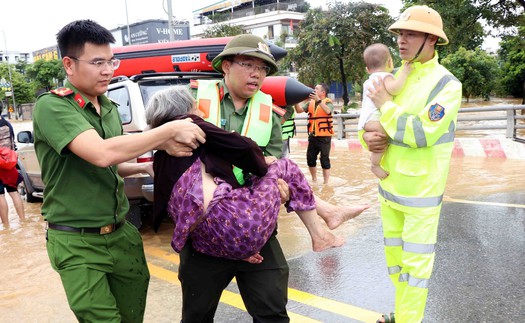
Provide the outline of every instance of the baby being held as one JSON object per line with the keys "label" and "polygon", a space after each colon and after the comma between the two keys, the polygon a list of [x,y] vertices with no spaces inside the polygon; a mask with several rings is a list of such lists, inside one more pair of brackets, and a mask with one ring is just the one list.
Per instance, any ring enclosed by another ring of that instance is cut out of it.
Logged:
{"label": "baby being held", "polygon": [[[380,115],[380,107],[376,107],[372,101],[367,95],[370,87],[373,87],[373,81],[378,78],[383,80],[384,86],[388,93],[394,96],[400,93],[412,69],[411,64],[407,61],[402,67],[396,78],[392,73],[394,68],[392,58],[388,47],[383,44],[377,43],[371,45],[366,48],[363,54],[367,72],[370,74],[368,78],[363,85],[363,95],[361,111],[358,124],[358,130],[364,130],[368,132],[378,132],[385,133],[385,132],[379,121]],[[388,176],[388,172],[381,168],[380,164],[383,153],[376,153],[372,152],[370,157],[371,163],[371,170],[379,179],[384,179]]]}

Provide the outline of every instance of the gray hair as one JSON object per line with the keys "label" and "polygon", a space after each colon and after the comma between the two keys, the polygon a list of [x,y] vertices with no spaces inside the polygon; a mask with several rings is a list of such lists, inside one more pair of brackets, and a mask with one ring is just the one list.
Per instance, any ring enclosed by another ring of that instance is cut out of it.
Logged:
{"label": "gray hair", "polygon": [[150,128],[154,128],[173,120],[177,116],[190,113],[193,109],[194,99],[186,85],[176,85],[157,92],[151,97],[147,105],[145,113],[146,121]]}

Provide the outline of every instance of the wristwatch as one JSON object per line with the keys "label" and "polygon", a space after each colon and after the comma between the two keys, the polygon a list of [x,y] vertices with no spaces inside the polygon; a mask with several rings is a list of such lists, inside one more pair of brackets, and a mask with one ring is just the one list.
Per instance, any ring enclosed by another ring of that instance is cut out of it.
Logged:
{"label": "wristwatch", "polygon": [[317,100],[316,103],[318,105],[323,101],[321,100]]}

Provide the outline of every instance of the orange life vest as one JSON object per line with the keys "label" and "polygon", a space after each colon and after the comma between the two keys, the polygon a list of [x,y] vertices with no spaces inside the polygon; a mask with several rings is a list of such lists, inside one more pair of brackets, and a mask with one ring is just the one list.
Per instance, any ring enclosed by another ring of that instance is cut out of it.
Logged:
{"label": "orange life vest", "polygon": [[[333,127],[333,123],[332,114],[327,114],[324,109],[320,107],[320,104],[316,106],[314,100],[311,100],[308,109],[308,134],[315,136],[331,136],[334,134]],[[322,103],[327,104],[332,102],[330,98],[326,98],[322,100]]]}

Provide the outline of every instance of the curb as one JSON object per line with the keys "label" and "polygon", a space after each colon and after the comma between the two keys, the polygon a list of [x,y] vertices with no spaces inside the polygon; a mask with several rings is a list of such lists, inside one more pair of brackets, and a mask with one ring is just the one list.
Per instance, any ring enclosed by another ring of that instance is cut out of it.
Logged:
{"label": "curb", "polygon": [[[452,157],[479,157],[490,158],[513,159],[525,159],[525,144],[505,138],[455,138],[454,147],[452,153]],[[338,140],[332,140],[332,148],[346,148],[350,150],[364,150],[357,139],[348,139]],[[308,143],[308,139],[301,139],[293,138],[289,141],[291,146],[307,147]]]}

